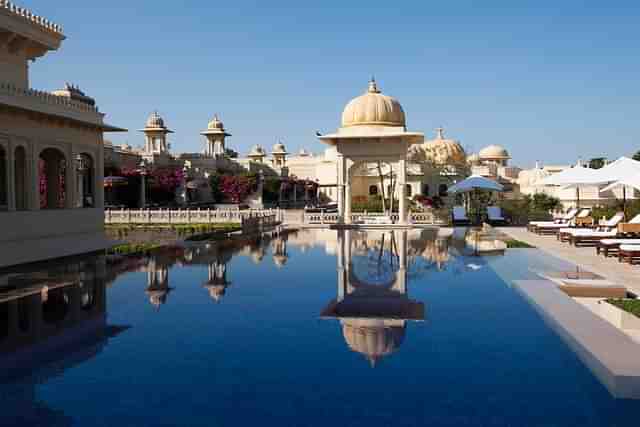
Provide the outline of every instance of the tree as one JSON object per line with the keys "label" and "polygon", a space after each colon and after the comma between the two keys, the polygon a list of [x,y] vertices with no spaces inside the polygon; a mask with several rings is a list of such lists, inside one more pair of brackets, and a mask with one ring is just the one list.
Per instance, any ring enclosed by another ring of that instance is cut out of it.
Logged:
{"label": "tree", "polygon": [[632,157],[633,160],[640,161],[640,151],[637,151]]}
{"label": "tree", "polygon": [[594,169],[599,169],[605,166],[606,161],[606,157],[597,157],[589,160],[588,164],[589,168]]}

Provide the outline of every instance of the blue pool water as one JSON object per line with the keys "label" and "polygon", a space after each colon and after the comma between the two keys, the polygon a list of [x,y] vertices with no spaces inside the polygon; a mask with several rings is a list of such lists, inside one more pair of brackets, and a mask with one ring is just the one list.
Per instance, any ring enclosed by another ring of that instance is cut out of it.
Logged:
{"label": "blue pool water", "polygon": [[170,249],[151,257],[123,260],[87,257],[34,268],[35,272],[19,271],[3,272],[5,288],[0,291],[0,425],[33,426],[270,426],[636,426],[640,401],[615,399],[580,360],[509,283],[512,279],[535,278],[534,269],[570,269],[565,263],[529,249],[508,250],[504,255],[474,258],[448,240],[428,232],[348,233],[324,230],[269,237],[256,241]]}

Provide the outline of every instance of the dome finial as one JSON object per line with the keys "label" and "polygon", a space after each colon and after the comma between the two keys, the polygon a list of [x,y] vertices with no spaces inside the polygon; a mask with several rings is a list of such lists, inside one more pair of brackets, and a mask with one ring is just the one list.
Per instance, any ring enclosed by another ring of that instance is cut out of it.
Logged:
{"label": "dome finial", "polygon": [[370,82],[369,80],[368,92],[371,93],[380,93],[379,88],[378,90],[377,84],[375,80],[375,76],[372,75]]}
{"label": "dome finial", "polygon": [[437,139],[441,140],[444,139],[444,129],[443,127],[439,127],[436,129],[437,135]]}

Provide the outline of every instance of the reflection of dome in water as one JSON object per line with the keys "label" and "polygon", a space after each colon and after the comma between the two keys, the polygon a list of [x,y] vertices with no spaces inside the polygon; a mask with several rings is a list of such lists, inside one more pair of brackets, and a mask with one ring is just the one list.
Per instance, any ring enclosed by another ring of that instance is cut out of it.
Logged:
{"label": "reflection of dome in water", "polygon": [[379,359],[395,352],[400,346],[404,340],[405,332],[404,324],[395,326],[389,326],[385,325],[383,320],[369,319],[371,320],[349,321],[342,322],[344,339],[352,351],[363,354],[370,362],[373,367]]}
{"label": "reflection of dome in water", "polygon": [[405,114],[401,105],[395,98],[381,94],[380,90],[378,90],[376,82],[372,79],[369,84],[368,91],[364,94],[355,98],[348,103],[343,112],[342,117],[342,127],[359,126],[390,126],[405,127]]}
{"label": "reflection of dome in water", "polygon": [[285,255],[279,254],[274,254],[273,257],[274,264],[279,268],[283,267],[286,263],[288,259],[289,258]]}
{"label": "reflection of dome in water", "polygon": [[262,260],[264,257],[264,251],[260,249],[252,252],[251,255],[252,260],[255,264],[259,264]]}
{"label": "reflection of dome in water", "polygon": [[163,290],[151,290],[146,292],[149,296],[149,300],[152,305],[157,309],[159,309],[160,305],[165,304],[168,292],[169,291]]}
{"label": "reflection of dome in water", "polygon": [[422,254],[423,258],[433,263],[437,264],[438,268],[441,268],[445,263],[449,261],[450,257],[448,249],[445,240],[434,240],[428,242]]}
{"label": "reflection of dome in water", "polygon": [[226,286],[221,284],[217,284],[219,285],[207,285],[206,287],[208,288],[209,296],[217,303],[219,303],[226,293]]}

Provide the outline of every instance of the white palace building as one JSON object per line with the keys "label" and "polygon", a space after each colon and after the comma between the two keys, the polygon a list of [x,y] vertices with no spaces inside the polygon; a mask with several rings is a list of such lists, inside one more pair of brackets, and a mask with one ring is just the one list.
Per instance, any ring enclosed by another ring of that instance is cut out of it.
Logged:
{"label": "white palace building", "polygon": [[62,91],[44,92],[30,88],[29,65],[50,51],[58,50],[65,38],[61,27],[5,0],[0,0],[0,267],[102,249],[108,245],[103,234],[104,224],[102,174],[103,170],[103,132],[125,130],[104,124],[104,114],[99,111],[93,99],[87,96],[77,87],[67,84]]}

